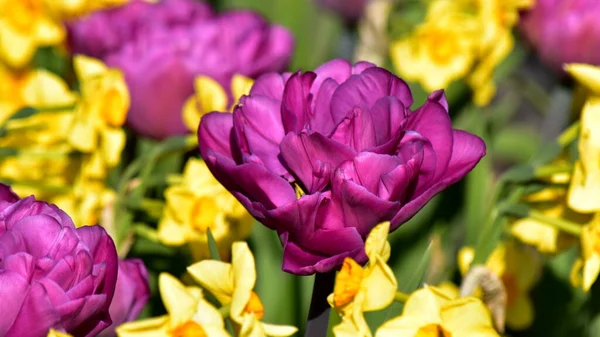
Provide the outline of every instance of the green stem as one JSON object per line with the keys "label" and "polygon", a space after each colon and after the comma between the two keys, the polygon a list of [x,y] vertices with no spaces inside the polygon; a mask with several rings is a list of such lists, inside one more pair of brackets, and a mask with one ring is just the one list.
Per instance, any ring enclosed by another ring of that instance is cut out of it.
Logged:
{"label": "green stem", "polygon": [[547,165],[539,167],[535,169],[535,177],[538,178],[545,178],[550,177],[556,174],[567,173],[571,173],[573,167],[570,163],[565,165]]}
{"label": "green stem", "polygon": [[548,216],[538,211],[530,210],[529,213],[529,217],[533,219],[538,220],[548,225],[565,232],[575,236],[580,236],[582,231],[582,226],[564,219],[560,218],[556,218]]}
{"label": "green stem", "polygon": [[225,318],[229,317],[231,308],[230,304],[226,304],[228,305],[223,305],[222,307],[218,309],[222,317]]}
{"label": "green stem", "polygon": [[397,291],[394,298],[394,301],[402,303],[406,303],[409,297],[409,295],[405,293],[398,291]]}

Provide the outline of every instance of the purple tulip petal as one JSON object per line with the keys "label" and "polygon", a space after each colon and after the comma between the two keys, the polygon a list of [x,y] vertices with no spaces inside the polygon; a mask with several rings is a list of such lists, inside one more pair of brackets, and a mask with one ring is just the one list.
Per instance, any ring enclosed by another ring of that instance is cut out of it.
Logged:
{"label": "purple tulip petal", "polygon": [[376,138],[376,144],[379,146],[388,142],[404,130],[407,120],[408,115],[407,110],[403,103],[396,97],[388,96],[379,99],[371,109],[371,115],[375,126]]}
{"label": "purple tulip petal", "polygon": [[303,133],[299,135],[290,132],[282,141],[280,145],[281,151],[281,156],[286,166],[292,172],[296,175],[304,187],[309,193],[313,193],[325,187],[328,181],[330,172],[341,163],[352,158],[355,154],[353,150],[339,143],[332,141],[317,133],[308,135]]}
{"label": "purple tulip petal", "polygon": [[358,107],[369,110],[381,97],[389,96],[393,96],[397,98],[407,107],[411,106],[413,101],[408,85],[402,80],[396,77],[385,69],[374,67],[365,70],[359,75],[353,75],[346,81],[339,86],[332,99],[332,114],[334,117],[334,122],[338,123],[352,112],[355,107]]}
{"label": "purple tulip petal", "polygon": [[429,99],[423,106],[409,116],[408,120],[407,129],[416,131],[420,135],[431,143],[432,149],[425,149],[425,156],[424,161],[428,163],[435,156],[435,167],[433,175],[429,176],[425,179],[425,175],[421,175],[419,188],[431,181],[435,181],[441,177],[445,172],[452,155],[453,138],[452,135],[452,126],[450,118],[443,106]]}
{"label": "purple tulip petal", "polygon": [[298,133],[304,129],[310,114],[312,96],[310,93],[311,86],[316,76],[315,73],[309,72],[302,74],[301,72],[297,72],[290,77],[286,84],[281,103],[281,113],[283,126],[286,134],[290,132]]}
{"label": "purple tulip petal", "polygon": [[281,74],[275,73],[266,73],[257,79],[252,87],[250,92],[250,96],[264,96],[271,99],[281,101],[283,94],[285,82]]}
{"label": "purple tulip petal", "polygon": [[60,328],[60,318],[57,312],[51,303],[48,298],[48,294],[43,286],[39,283],[33,283],[26,294],[16,318],[4,337],[41,336],[46,336],[50,327]]}
{"label": "purple tulip petal", "polygon": [[198,141],[200,145],[200,150],[203,157],[207,156],[205,149],[211,149],[211,151],[215,151],[228,158],[233,159],[233,153],[231,145],[233,122],[233,115],[230,113],[212,112],[202,117],[198,132]]}
{"label": "purple tulip petal", "polygon": [[3,315],[0,315],[0,336],[6,336],[7,331],[12,325],[18,314],[18,308],[20,308],[27,294],[29,286],[29,280],[27,276],[24,276],[17,272],[5,270],[5,271],[0,272],[0,298],[3,298],[0,302],[0,311]]}

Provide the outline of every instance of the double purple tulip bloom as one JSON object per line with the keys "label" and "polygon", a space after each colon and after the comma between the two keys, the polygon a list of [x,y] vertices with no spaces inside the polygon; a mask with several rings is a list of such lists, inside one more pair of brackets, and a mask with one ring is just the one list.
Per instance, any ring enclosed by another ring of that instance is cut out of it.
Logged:
{"label": "double purple tulip bloom", "polygon": [[413,102],[410,90],[406,83],[386,70],[364,62],[353,65],[343,60],[332,60],[313,72],[286,74],[269,73],[262,76],[256,81],[249,95],[242,98],[233,113],[214,112],[203,117],[198,134],[201,153],[215,177],[240,200],[256,219],[277,232],[284,247],[283,271],[304,275],[327,272],[338,267],[347,256],[365,263],[364,240],[372,228],[380,222],[390,220],[392,231],[409,219],[435,195],[467,174],[485,154],[485,144],[480,138],[464,131],[452,129],[446,100],[442,90],[432,93],[425,104],[414,110],[410,108]]}
{"label": "double purple tulip bloom", "polygon": [[125,6],[97,13],[69,25],[70,44],[74,52],[100,58],[110,66],[122,69],[131,95],[131,109],[128,115],[128,125],[141,135],[159,139],[188,132],[182,120],[182,108],[185,102],[194,92],[193,81],[196,76],[203,75],[213,78],[229,93],[232,76],[238,74],[253,78],[269,71],[283,71],[291,59],[293,48],[293,38],[290,32],[281,26],[271,25],[258,14],[248,11],[233,11],[216,14],[206,4],[193,0],[164,0],[156,4],[150,4],[140,0],[134,0]]}
{"label": "double purple tulip bloom", "polygon": [[31,198],[19,199],[8,186],[0,184],[0,336],[13,337],[45,337],[50,327],[77,336],[95,336],[111,324],[109,309],[117,280],[117,254],[113,241],[101,226],[76,228],[69,217],[55,206]]}

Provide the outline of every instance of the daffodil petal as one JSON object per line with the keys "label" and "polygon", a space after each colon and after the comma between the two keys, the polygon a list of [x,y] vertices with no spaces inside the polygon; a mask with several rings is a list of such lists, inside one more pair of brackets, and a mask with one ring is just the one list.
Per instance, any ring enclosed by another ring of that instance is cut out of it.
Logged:
{"label": "daffodil petal", "polygon": [[584,261],[582,280],[582,287],[585,292],[589,291],[592,285],[596,280],[600,271],[600,255],[594,254],[589,258]]}
{"label": "daffodil petal", "polygon": [[117,337],[170,337],[170,334],[167,332],[169,323],[169,315],[165,315],[159,317],[130,322],[123,324],[116,328]]}
{"label": "daffodil petal", "polygon": [[256,281],[256,274],[254,258],[246,242],[235,242],[232,247],[232,264],[235,286],[232,298],[231,309],[231,316],[233,320],[240,320],[244,310],[249,300]]}
{"label": "daffodil petal", "polygon": [[167,273],[161,273],[159,276],[159,287],[162,301],[171,318],[172,325],[177,326],[191,319],[196,309],[197,303],[197,299],[193,298],[186,288],[178,279]]}
{"label": "daffodil petal", "polygon": [[402,315],[386,322],[378,328],[375,334],[375,337],[416,337],[418,332],[421,327],[431,323],[427,321],[422,317],[418,316]]}
{"label": "daffodil petal", "polygon": [[444,328],[451,332],[453,336],[494,337],[498,336],[497,332],[493,329],[491,318],[488,310],[481,301],[473,297],[468,297],[455,300],[442,307],[441,312],[441,316],[444,323]]}
{"label": "daffodil petal", "polygon": [[188,267],[187,270],[198,283],[216,297],[223,306],[231,303],[235,287],[232,268],[230,264],[219,261],[211,260],[205,260],[194,264]]}
{"label": "daffodil petal", "polygon": [[382,309],[388,306],[393,302],[397,288],[397,283],[393,272],[389,266],[381,259],[377,258],[374,265],[370,265],[367,267],[369,272],[368,276],[362,281],[361,288],[365,292],[362,308],[363,311],[373,311]]}
{"label": "daffodil petal", "polygon": [[572,63],[564,66],[565,71],[569,73],[572,76],[580,83],[590,90],[597,94],[600,94],[600,69],[599,67],[587,64]]}
{"label": "daffodil petal", "polygon": [[286,325],[279,325],[269,324],[262,322],[261,321],[262,327],[267,336],[281,337],[285,337],[290,336],[297,332],[299,330],[295,327]]}
{"label": "daffodil petal", "polygon": [[534,318],[534,307],[532,301],[528,297],[523,295],[516,298],[509,308],[507,308],[506,315],[506,323],[511,329],[518,330],[522,330],[526,329],[532,325]]}

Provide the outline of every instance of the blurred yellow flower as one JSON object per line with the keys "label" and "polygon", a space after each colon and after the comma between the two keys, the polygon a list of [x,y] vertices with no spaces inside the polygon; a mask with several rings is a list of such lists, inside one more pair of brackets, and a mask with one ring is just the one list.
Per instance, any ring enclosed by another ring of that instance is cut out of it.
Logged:
{"label": "blurred yellow flower", "polygon": [[428,91],[446,88],[453,80],[464,79],[473,90],[473,101],[480,106],[488,105],[496,91],[493,76],[494,71],[512,50],[514,43],[511,30],[518,20],[518,11],[527,8],[533,4],[533,0],[434,0],[429,2],[425,21],[417,26],[412,33],[390,44],[390,53],[393,65],[400,75],[409,80],[417,81]]}
{"label": "blurred yellow flower", "polygon": [[583,227],[582,230],[580,239],[581,245],[581,256],[575,262],[571,271],[570,280],[574,287],[581,287],[585,292],[589,291],[592,285],[596,280],[600,271],[600,213],[596,213],[590,223]]}
{"label": "blurred yellow flower", "polygon": [[232,247],[232,264],[214,260],[204,260],[186,268],[191,276],[204,288],[215,296],[222,306],[229,306],[230,318],[240,327],[239,337],[286,336],[290,336],[298,330],[294,327],[288,326],[267,324],[260,321],[264,315],[264,307],[259,297],[253,290],[256,280],[256,274],[254,258],[246,242],[235,242]]}
{"label": "blurred yellow flower", "polygon": [[203,160],[192,158],[187,161],[182,177],[165,190],[166,206],[158,226],[158,234],[160,241],[167,245],[182,245],[188,243],[196,260],[210,258],[208,247],[207,230],[210,228],[222,256],[228,256],[233,241],[244,240],[250,234],[253,221],[252,217],[230,192],[225,189],[213,176]]}
{"label": "blurred yellow flower", "polygon": [[29,63],[38,47],[52,45],[62,42],[65,36],[65,29],[60,23],[54,20],[48,15],[44,0],[0,0],[0,60],[11,67],[18,68],[24,67]]}
{"label": "blurred yellow flower", "polygon": [[[513,241],[509,241],[504,243],[499,244],[489,257],[485,265],[501,279],[505,288],[507,297],[506,320],[506,324],[513,329],[518,330],[526,329],[532,324],[534,317],[534,306],[529,296],[529,292],[534,285],[539,276],[541,265],[539,260],[526,248]],[[475,250],[470,247],[464,247],[459,251],[458,258],[459,269],[464,276],[467,273],[474,258]]]}
{"label": "blurred yellow flower", "polygon": [[219,83],[210,77],[206,76],[198,76],[195,80],[195,94],[185,102],[182,112],[182,117],[185,124],[190,131],[196,133],[202,116],[213,111],[219,111],[221,112],[233,110],[240,97],[249,93],[254,81],[251,79],[236,73],[232,78],[231,89],[233,100],[231,106],[229,103],[230,99],[225,90]]}
{"label": "blurred yellow flower", "polygon": [[217,309],[204,299],[201,289],[197,287],[186,287],[177,279],[168,273],[160,273],[159,278],[159,290],[164,305],[168,313],[162,316],[123,324],[115,329],[118,337],[163,337],[184,336],[207,337],[226,337],[230,336],[225,329],[223,318]]}
{"label": "blurred yellow flower", "polygon": [[365,250],[369,259],[368,265],[364,268],[359,265],[351,258],[346,258],[340,271],[337,275],[333,294],[328,295],[328,301],[342,317],[341,323],[332,329],[336,337],[368,337],[373,336],[364,317],[363,312],[379,310],[388,306],[393,302],[397,289],[397,283],[392,270],[386,263],[390,255],[390,247],[387,237],[389,230],[389,222],[384,222],[375,227],[370,233],[365,244]]}
{"label": "blurred yellow flower", "polygon": [[568,201],[569,206],[575,210],[584,213],[590,213],[600,211],[600,198],[597,198],[597,194],[600,189],[600,167],[597,162],[600,162],[600,68],[594,66],[583,64],[570,64],[565,66],[565,70],[587,89],[589,93],[581,114],[581,129],[578,143],[579,157],[575,164],[569,190]]}
{"label": "blurred yellow flower", "polygon": [[125,132],[121,127],[125,122],[130,103],[129,93],[122,74],[119,70],[106,67],[101,61],[83,56],[75,56],[74,61],[74,66],[77,77],[80,81],[81,99],[76,106],[70,131],[68,137],[69,143],[78,150],[89,155],[84,161],[83,171],[85,175],[94,178],[102,178],[106,176],[108,168],[116,166],[120,160],[121,152],[125,145]]}
{"label": "blurred yellow flower", "polygon": [[403,314],[384,323],[377,331],[375,337],[449,337],[453,336],[468,337],[499,337],[498,333],[494,330],[488,309],[478,298],[471,297],[452,299],[436,287],[427,286],[411,294],[404,306]]}
{"label": "blurred yellow flower", "polygon": [[51,329],[48,333],[47,337],[72,337],[72,335],[65,333],[57,331],[58,330]]}
{"label": "blurred yellow flower", "polygon": [[[526,244],[534,246],[541,252],[547,254],[554,254],[562,251],[568,248],[578,241],[575,237],[543,222],[533,217],[524,217],[513,222],[510,228],[511,234]],[[547,188],[529,195],[523,199],[531,206],[533,210],[551,218],[562,218],[574,222],[583,224],[590,220],[588,216],[574,212],[566,204],[566,189],[562,188]]]}
{"label": "blurred yellow flower", "polygon": [[464,77],[472,67],[475,60],[475,47],[480,33],[476,17],[464,12],[458,2],[453,0],[436,0],[429,5],[425,21],[416,27],[413,33],[406,37],[390,44],[391,59],[395,68],[405,79],[419,82],[427,91],[431,91],[445,88],[450,82]]}

